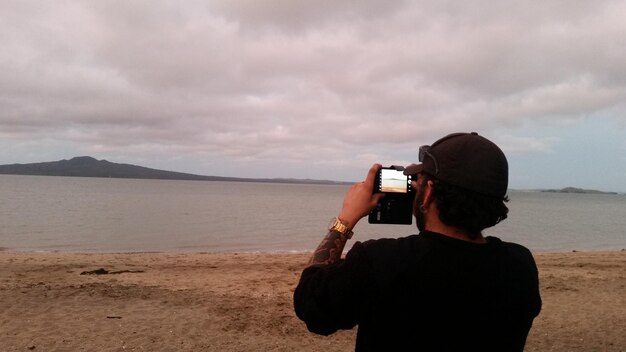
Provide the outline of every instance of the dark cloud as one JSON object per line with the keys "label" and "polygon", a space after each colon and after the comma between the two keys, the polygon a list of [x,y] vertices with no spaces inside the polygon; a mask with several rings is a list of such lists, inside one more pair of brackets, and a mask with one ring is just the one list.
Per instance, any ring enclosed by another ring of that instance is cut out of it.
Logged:
{"label": "dark cloud", "polygon": [[329,27],[335,29],[346,25],[350,26],[354,23],[376,21],[381,18],[387,18],[403,8],[407,1],[402,0],[390,2],[385,2],[374,0],[359,1],[355,0],[344,1],[322,0],[313,2],[303,1],[277,0],[261,2],[253,0],[221,0],[209,2],[209,8],[214,11],[239,24],[243,29],[254,32],[261,30],[272,30],[290,32],[315,31],[322,27]]}

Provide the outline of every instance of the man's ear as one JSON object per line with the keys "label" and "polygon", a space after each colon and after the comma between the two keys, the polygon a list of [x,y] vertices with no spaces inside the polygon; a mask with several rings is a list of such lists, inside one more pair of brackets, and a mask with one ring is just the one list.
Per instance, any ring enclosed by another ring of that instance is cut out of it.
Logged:
{"label": "man's ear", "polygon": [[434,199],[433,191],[434,193],[434,183],[430,180],[428,180],[424,188],[423,193],[424,191],[423,203],[419,205],[421,205],[427,210],[433,201]]}

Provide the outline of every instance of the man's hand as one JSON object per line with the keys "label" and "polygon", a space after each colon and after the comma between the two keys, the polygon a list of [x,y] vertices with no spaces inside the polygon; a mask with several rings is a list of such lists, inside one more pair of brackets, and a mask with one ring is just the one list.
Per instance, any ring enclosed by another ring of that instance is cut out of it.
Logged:
{"label": "man's hand", "polygon": [[379,193],[373,193],[375,179],[377,174],[382,167],[380,164],[374,164],[369,171],[366,180],[360,183],[357,183],[352,186],[345,195],[342,209],[338,217],[351,229],[355,226],[360,219],[368,215],[371,211],[385,194]]}

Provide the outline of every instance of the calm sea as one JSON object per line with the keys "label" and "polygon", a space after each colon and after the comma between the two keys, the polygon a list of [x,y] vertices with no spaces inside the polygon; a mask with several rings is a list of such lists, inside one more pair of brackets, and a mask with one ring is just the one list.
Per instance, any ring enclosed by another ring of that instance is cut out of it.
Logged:
{"label": "calm sea", "polygon": [[[340,209],[346,186],[151,180],[26,176],[0,175],[0,247],[16,250],[91,252],[178,251],[208,252],[227,251],[291,252],[313,250],[325,234],[327,223]],[[507,241],[518,242],[536,251],[611,250],[626,248],[626,195],[563,194],[513,191],[509,195],[510,218],[486,232]],[[415,225],[370,225],[365,218],[355,229],[355,239],[362,240],[385,237],[398,237],[416,233]]]}

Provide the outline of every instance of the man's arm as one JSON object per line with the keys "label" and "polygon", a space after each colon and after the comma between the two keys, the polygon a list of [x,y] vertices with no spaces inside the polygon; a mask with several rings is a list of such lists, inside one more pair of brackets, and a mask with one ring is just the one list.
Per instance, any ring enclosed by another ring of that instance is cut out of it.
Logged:
{"label": "man's arm", "polygon": [[[306,323],[309,331],[324,335],[329,335],[340,329],[351,329],[358,323],[358,310],[359,302],[368,294],[361,289],[367,284],[356,284],[362,281],[362,270],[359,269],[359,259],[351,265],[343,265],[341,269],[325,265],[339,262],[350,232],[361,218],[368,214],[376,206],[382,194],[373,195],[373,188],[376,175],[380,169],[382,165],[373,165],[368,174],[367,178],[364,182],[353,185],[346,194],[341,211],[337,220],[346,227],[347,231],[335,222],[311,257],[309,265],[303,272],[294,293],[294,308],[297,316]],[[351,251],[349,261],[354,257],[358,251]]]}
{"label": "man's arm", "polygon": [[334,263],[341,258],[342,253],[348,238],[337,231],[329,231],[318,247],[314,252],[309,262],[309,265],[324,264],[330,264]]}
{"label": "man's arm", "polygon": [[[383,196],[382,193],[373,194],[374,183],[376,175],[382,167],[380,164],[374,164],[369,171],[366,180],[355,184],[349,189],[344,198],[342,209],[338,217],[343,224],[351,231],[361,218],[369,214]],[[325,264],[330,264],[339,260],[348,238],[337,231],[329,231],[313,254],[308,265]]]}

